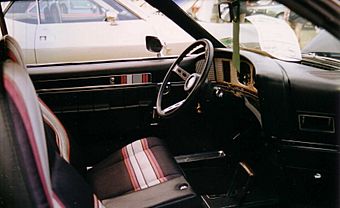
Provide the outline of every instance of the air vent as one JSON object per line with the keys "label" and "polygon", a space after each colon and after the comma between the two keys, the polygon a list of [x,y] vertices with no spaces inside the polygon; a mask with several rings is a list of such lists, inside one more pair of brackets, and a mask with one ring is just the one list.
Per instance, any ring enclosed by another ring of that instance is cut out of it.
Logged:
{"label": "air vent", "polygon": [[335,131],[334,118],[329,116],[312,115],[308,114],[300,114],[298,115],[299,123],[299,129],[302,131],[316,132],[331,133],[335,133]]}

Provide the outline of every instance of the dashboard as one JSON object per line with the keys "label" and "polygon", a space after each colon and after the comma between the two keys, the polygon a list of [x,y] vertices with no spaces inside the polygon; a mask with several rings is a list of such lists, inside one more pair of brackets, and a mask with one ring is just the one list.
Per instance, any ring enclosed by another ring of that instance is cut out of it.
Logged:
{"label": "dashboard", "polygon": [[213,82],[224,90],[244,98],[253,97],[253,104],[260,113],[263,131],[278,149],[280,161],[286,166],[304,168],[316,171],[335,170],[339,161],[340,151],[339,141],[340,113],[339,105],[340,101],[340,72],[332,70],[323,69],[312,66],[305,65],[298,62],[287,62],[274,59],[243,51],[241,54],[241,68],[239,73],[234,69],[231,63],[231,57],[226,53],[220,51],[216,51],[215,60],[215,78]]}

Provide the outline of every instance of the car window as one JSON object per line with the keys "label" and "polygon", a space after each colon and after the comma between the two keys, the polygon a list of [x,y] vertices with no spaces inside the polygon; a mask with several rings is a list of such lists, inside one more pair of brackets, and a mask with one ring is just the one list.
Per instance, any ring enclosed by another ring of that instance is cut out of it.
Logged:
{"label": "car window", "polygon": [[108,14],[113,15],[115,20],[116,21],[127,20],[131,20],[138,19],[138,17],[122,6],[113,0],[64,0],[56,1],[44,0],[39,1],[40,13],[41,24],[62,23],[87,22],[102,22],[106,20]]}
{"label": "car window", "polygon": [[139,19],[139,17],[138,17],[126,8],[115,1],[113,0],[102,0],[109,5],[118,13],[117,16],[117,20],[132,20]]}
{"label": "car window", "polygon": [[[0,5],[7,6],[5,12],[6,22],[9,34],[15,38],[19,43],[23,50],[23,54],[26,64],[37,64],[93,61],[130,59],[164,56],[177,56],[190,44],[195,40],[191,36],[164,15],[143,1],[127,0],[24,0],[8,3],[11,1],[4,2]],[[153,36],[158,38],[161,45],[163,45],[161,53],[157,53],[147,50],[146,43],[146,36]]]}
{"label": "car window", "polygon": [[30,24],[36,24],[38,23],[37,14],[37,8],[35,2],[36,1],[15,1],[11,7],[10,7],[5,15],[6,18],[22,22]]}

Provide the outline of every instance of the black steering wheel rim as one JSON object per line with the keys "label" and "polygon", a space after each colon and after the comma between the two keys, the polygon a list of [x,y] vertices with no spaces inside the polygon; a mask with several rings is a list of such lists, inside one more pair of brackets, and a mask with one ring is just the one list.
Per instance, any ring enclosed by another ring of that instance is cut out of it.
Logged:
{"label": "black steering wheel rim", "polygon": [[[209,70],[212,64],[214,55],[214,49],[212,44],[209,40],[205,39],[201,39],[196,41],[184,50],[182,53],[171,66],[165,76],[161,85],[157,96],[156,107],[157,112],[160,117],[167,117],[172,115],[177,112],[190,101],[199,90],[204,83],[206,82]],[[182,78],[185,82],[184,89],[188,94],[185,99],[178,102],[166,108],[162,109],[162,101],[163,95],[172,73],[175,73]],[[204,61],[201,73],[195,73],[197,72],[191,74],[187,72],[187,71],[180,67],[180,64],[186,56],[198,50],[203,49],[199,46],[203,46],[204,50]]]}

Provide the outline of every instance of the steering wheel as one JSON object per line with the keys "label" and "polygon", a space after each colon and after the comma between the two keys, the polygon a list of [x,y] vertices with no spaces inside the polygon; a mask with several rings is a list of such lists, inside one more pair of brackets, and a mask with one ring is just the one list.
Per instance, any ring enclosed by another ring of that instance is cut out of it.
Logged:
{"label": "steering wheel", "polygon": [[[182,53],[177,59],[171,66],[168,71],[160,87],[157,97],[156,106],[157,112],[160,117],[167,117],[177,112],[185,106],[191,100],[201,87],[206,81],[208,74],[210,68],[212,64],[214,55],[214,49],[212,44],[209,40],[205,39],[200,39],[195,42],[185,49]],[[187,96],[183,99],[178,101],[171,105],[164,108],[162,104],[163,97],[165,93],[166,88],[172,74],[175,74],[185,81],[183,90]],[[180,66],[184,58],[189,55],[201,52],[204,51],[204,62],[199,70],[196,69],[194,73],[190,73],[186,70]]]}

